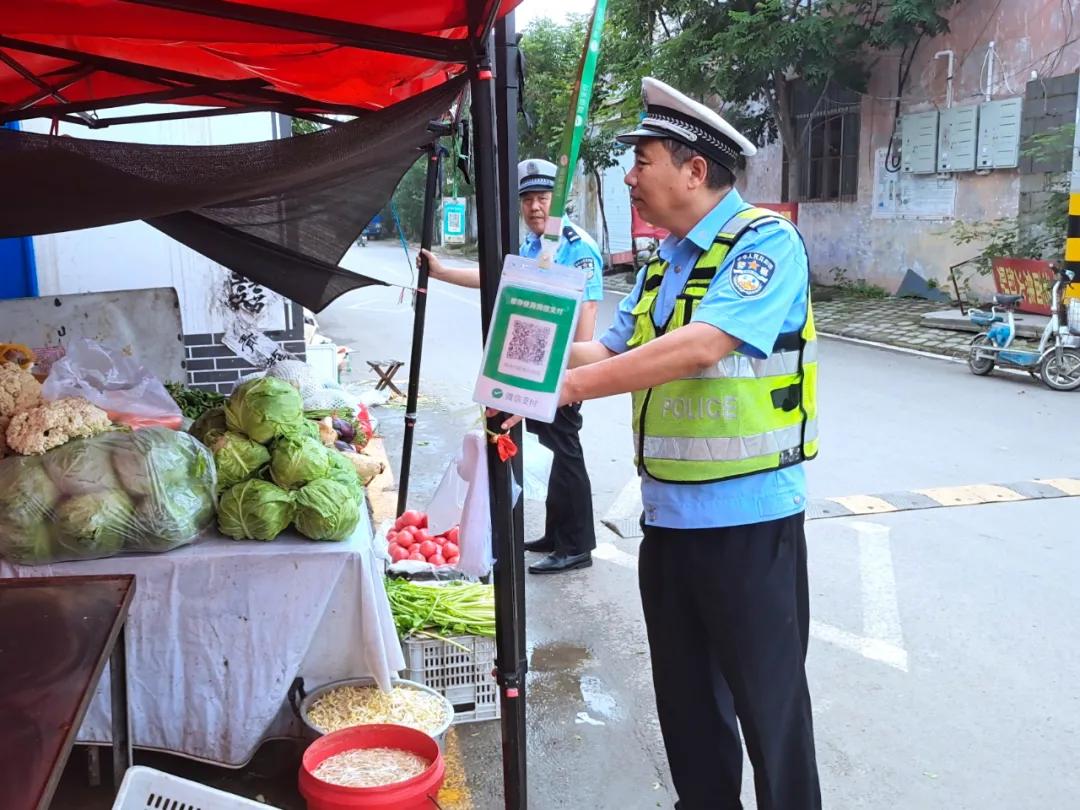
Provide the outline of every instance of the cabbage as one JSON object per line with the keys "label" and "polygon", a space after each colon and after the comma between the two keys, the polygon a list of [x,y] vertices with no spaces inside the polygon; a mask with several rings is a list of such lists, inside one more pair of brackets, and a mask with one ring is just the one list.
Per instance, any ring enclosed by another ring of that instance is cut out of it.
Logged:
{"label": "cabbage", "polygon": [[0,521],[0,549],[5,557],[18,564],[31,565],[53,562],[54,558],[50,525],[46,522],[36,522],[26,525]]}
{"label": "cabbage", "polygon": [[287,438],[297,439],[304,438],[312,438],[320,441],[320,433],[318,423],[308,418],[303,418],[300,422],[284,431],[283,436]]}
{"label": "cabbage", "polygon": [[270,461],[271,456],[266,447],[240,434],[231,431],[222,434],[211,444],[217,473],[218,491],[220,492],[254,476]]}
{"label": "cabbage", "polygon": [[357,500],[362,500],[364,493],[363,486],[355,467],[342,452],[336,451],[329,451],[329,467],[325,478],[331,480],[344,486]]}
{"label": "cabbage", "polygon": [[57,525],[60,532],[59,545],[76,557],[101,557],[116,554],[122,547],[126,539],[136,534],[136,527],[133,523],[134,505],[128,495],[120,490],[102,491],[72,497],[60,504],[56,511]]}
{"label": "cabbage", "polygon": [[211,446],[218,437],[227,431],[225,409],[222,405],[207,410],[194,421],[187,431],[206,446]]}
{"label": "cabbage", "polygon": [[109,442],[98,439],[80,439],[51,450],[43,456],[42,460],[45,470],[62,494],[73,496],[121,488],[113,469]]}
{"label": "cabbage", "polygon": [[298,439],[283,438],[274,443],[270,466],[271,477],[276,484],[285,489],[297,489],[313,481],[327,476],[330,462],[328,449],[316,439],[306,437]]}
{"label": "cabbage", "polygon": [[132,496],[149,495],[188,481],[192,477],[202,477],[205,473],[205,453],[191,436],[165,428],[146,428],[130,434],[119,436],[113,442],[112,462],[123,488]]}
{"label": "cabbage", "polygon": [[350,536],[359,523],[359,504],[354,494],[341,484],[328,479],[320,479],[307,484],[296,495],[296,506],[295,525],[300,533],[313,540],[343,540]]}
{"label": "cabbage", "polygon": [[303,418],[303,404],[299,392],[287,382],[271,377],[264,377],[241,384],[234,390],[225,407],[227,425],[230,430],[242,433],[259,443],[265,444],[295,428]]}
{"label": "cabbage", "polygon": [[37,524],[49,522],[49,514],[61,497],[55,485],[47,474],[39,458],[11,458],[0,464],[0,517],[6,524],[25,529]]}
{"label": "cabbage", "polygon": [[209,493],[203,486],[172,486],[162,497],[148,497],[142,500],[136,508],[137,537],[128,540],[127,547],[134,550],[155,551],[166,551],[189,542],[203,532],[212,521],[214,513],[213,501]]}
{"label": "cabbage", "polygon": [[271,483],[253,478],[235,485],[224,494],[218,507],[218,524],[222,533],[235,539],[273,540],[292,523],[295,510],[295,495]]}

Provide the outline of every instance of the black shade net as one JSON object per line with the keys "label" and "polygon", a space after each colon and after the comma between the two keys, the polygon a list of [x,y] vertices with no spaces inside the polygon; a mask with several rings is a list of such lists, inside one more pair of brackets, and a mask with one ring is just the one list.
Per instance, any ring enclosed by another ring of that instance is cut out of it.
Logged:
{"label": "black shade net", "polygon": [[423,94],[318,133],[281,140],[221,146],[163,146],[87,140],[0,130],[0,177],[7,188],[19,190],[0,202],[0,238],[61,232],[140,219],[222,265],[317,312],[346,291],[383,282],[336,267],[365,225],[384,207],[406,170],[417,160],[419,150],[434,139],[427,123],[445,115],[466,81],[457,78]]}

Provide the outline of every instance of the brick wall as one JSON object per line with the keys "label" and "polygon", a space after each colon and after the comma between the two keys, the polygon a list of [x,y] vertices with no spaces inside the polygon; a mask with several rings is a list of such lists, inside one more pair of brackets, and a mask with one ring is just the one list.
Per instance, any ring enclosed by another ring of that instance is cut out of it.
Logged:
{"label": "brick wall", "polygon": [[[188,384],[195,388],[228,394],[243,376],[258,370],[222,343],[223,333],[184,335],[185,353],[185,366],[188,376]],[[279,344],[287,351],[301,359],[306,359],[306,344],[304,340],[303,310],[298,304],[290,304],[292,326],[287,330],[266,332],[267,336]]]}
{"label": "brick wall", "polygon": [[[1022,150],[1029,144],[1032,136],[1053,132],[1074,123],[1078,97],[1078,74],[1073,73],[1053,78],[1028,82],[1025,95],[1021,134]],[[1056,192],[1060,192],[1062,183],[1072,167],[1071,141],[1058,153],[1035,156],[1021,154],[1019,170],[1020,174],[1019,214],[1023,228],[1040,230],[1045,206]]]}

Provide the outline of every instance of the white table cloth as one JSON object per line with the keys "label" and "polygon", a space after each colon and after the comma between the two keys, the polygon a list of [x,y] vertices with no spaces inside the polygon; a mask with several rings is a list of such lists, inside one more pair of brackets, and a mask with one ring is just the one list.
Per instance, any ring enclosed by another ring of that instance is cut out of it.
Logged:
{"label": "white table cloth", "polygon": [[[295,677],[303,677],[309,691],[332,680],[373,675],[384,686],[404,664],[384,589],[381,565],[371,552],[372,529],[366,517],[352,538],[342,543],[316,543],[286,534],[271,542],[237,542],[216,536],[168,553],[21,567],[0,560],[0,577],[19,577],[135,573],[136,592],[127,626],[129,697],[133,744],[234,767],[243,766],[267,737],[301,735],[303,729],[286,705],[286,694]],[[109,690],[105,676],[78,736],[79,742],[106,743],[110,740]]]}

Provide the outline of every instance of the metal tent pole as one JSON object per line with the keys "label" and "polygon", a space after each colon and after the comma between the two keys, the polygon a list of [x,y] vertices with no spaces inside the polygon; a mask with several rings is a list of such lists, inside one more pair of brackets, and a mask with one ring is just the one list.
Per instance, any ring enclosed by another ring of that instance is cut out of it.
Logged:
{"label": "metal tent pole", "polygon": [[[405,415],[405,422],[399,480],[397,515],[401,515],[407,509],[409,482],[414,434],[416,422],[426,311],[429,266],[427,260],[421,256],[414,310],[414,319]],[[427,157],[425,194],[421,234],[421,247],[425,250],[431,249],[433,239],[435,211],[442,158],[446,152],[437,140],[425,149]]]}
{"label": "metal tent pole", "polygon": [[[520,242],[519,227],[519,196],[517,190],[519,82],[517,37],[514,12],[510,11],[495,27],[496,78],[495,82],[496,124],[502,243],[506,252],[515,251]],[[523,559],[524,525],[524,497],[520,497],[513,508],[513,525],[515,541],[514,588],[521,602],[516,612],[516,646],[513,650],[520,682],[519,697],[515,703],[518,715],[517,723],[522,730],[527,728],[526,676],[528,667],[525,620],[525,567]],[[510,461],[517,482],[523,482],[523,430],[520,424],[511,431],[514,442],[522,450]],[[527,764],[523,756],[519,778],[526,784]]]}
{"label": "metal tent pole", "polygon": [[[500,688],[504,790],[505,807],[509,810],[525,810],[527,805],[526,762],[526,729],[524,721],[524,674],[519,653],[525,643],[520,632],[524,625],[523,558],[522,540],[514,531],[510,464],[500,461],[496,447],[489,443],[488,452],[492,537],[496,560],[495,573],[497,676]],[[485,339],[490,325],[504,255],[501,246],[500,213],[493,86],[493,47],[489,38],[487,46],[470,66],[472,85],[472,113],[475,137],[477,207],[481,285],[482,322]],[[488,430],[498,431],[503,418],[488,419]]]}

